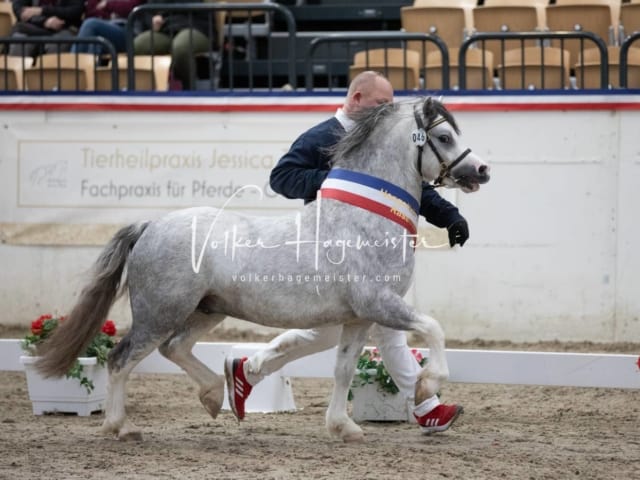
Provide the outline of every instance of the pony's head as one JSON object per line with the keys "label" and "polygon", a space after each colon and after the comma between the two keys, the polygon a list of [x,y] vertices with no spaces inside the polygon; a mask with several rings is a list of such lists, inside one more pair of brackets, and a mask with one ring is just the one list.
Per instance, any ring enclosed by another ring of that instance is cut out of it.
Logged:
{"label": "pony's head", "polygon": [[395,183],[401,183],[412,178],[415,183],[418,171],[424,181],[440,186],[459,188],[466,192],[479,190],[479,185],[489,181],[489,166],[460,142],[460,131],[454,118],[441,102],[428,97],[418,101],[384,104],[359,112],[354,119],[355,125],[331,151],[334,165],[375,174]]}
{"label": "pony's head", "polygon": [[[460,188],[467,193],[477,191],[480,185],[488,182],[490,178],[490,167],[460,142],[460,131],[454,118],[442,103],[429,97],[422,101],[422,115],[414,106],[414,114],[417,128],[412,134],[412,139],[417,148],[417,168],[425,180],[434,182],[436,186],[443,186],[451,188]],[[425,156],[432,161],[424,161]]]}

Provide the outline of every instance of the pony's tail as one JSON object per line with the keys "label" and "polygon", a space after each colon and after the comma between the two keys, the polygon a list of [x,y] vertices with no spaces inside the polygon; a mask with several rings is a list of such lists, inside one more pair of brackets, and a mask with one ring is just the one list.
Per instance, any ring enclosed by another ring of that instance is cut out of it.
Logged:
{"label": "pony's tail", "polygon": [[147,227],[149,222],[141,222],[124,227],[118,231],[105,247],[94,265],[91,281],[85,286],[70,314],[53,332],[51,336],[38,348],[37,353],[40,357],[36,363],[37,370],[45,377],[62,376],[70,369],[79,355],[86,350],[93,338],[99,333],[111,307],[121,291],[125,289],[127,281],[123,274],[130,251]]}

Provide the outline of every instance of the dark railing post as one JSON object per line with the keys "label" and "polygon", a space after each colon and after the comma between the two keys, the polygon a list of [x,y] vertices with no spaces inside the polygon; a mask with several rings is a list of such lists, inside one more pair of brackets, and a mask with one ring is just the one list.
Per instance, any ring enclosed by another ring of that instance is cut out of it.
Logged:
{"label": "dark railing post", "polygon": [[619,70],[619,80],[621,88],[628,88],[628,55],[629,49],[634,42],[640,39],[640,30],[626,37],[622,44],[620,49]]}

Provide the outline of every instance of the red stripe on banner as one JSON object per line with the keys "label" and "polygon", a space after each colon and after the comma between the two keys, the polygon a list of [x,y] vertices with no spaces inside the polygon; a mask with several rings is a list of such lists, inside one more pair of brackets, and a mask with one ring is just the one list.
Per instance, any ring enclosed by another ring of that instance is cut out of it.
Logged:
{"label": "red stripe on banner", "polygon": [[[340,102],[323,104],[305,103],[271,103],[267,104],[251,103],[249,96],[246,103],[231,104],[223,103],[216,104],[163,103],[157,99],[153,99],[153,103],[136,102],[128,103],[107,103],[103,101],[95,102],[53,102],[31,101],[27,98],[23,98],[18,102],[9,101],[5,102],[0,101],[0,111],[120,111],[143,112],[297,112],[327,112],[332,113],[341,106]],[[463,111],[478,112],[487,111],[593,111],[640,110],[640,102],[629,101],[625,102],[608,101],[604,102],[596,101],[592,102],[549,102],[503,103],[499,102],[487,103],[480,102],[450,103],[444,102],[449,110],[454,112]],[[171,98],[171,102],[175,102],[175,98]]]}
{"label": "red stripe on banner", "polygon": [[556,111],[560,110],[571,111],[591,111],[614,110],[640,110],[640,102],[608,102],[578,103],[564,103],[560,102],[546,103],[480,103],[476,104],[464,103],[444,103],[449,111]]}
{"label": "red stripe on banner", "polygon": [[394,213],[388,206],[367,198],[346,191],[328,188],[321,188],[321,194],[322,198],[331,198],[366,210],[375,213],[388,219],[404,227],[410,234],[415,235],[417,232],[416,227],[413,223]]}
{"label": "red stripe on banner", "polygon": [[340,104],[331,105],[323,104],[310,105],[290,104],[270,104],[216,105],[164,104],[125,104],[85,103],[32,103],[0,103],[0,110],[13,111],[102,111],[162,112],[329,112],[334,113]]}

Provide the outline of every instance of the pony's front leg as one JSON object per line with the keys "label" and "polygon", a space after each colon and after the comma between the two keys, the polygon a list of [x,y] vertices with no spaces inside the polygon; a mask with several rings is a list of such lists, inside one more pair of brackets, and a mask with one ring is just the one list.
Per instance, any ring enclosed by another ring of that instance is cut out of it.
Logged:
{"label": "pony's front leg", "polygon": [[449,371],[445,353],[445,335],[439,323],[433,318],[427,315],[416,313],[418,320],[415,324],[415,329],[426,338],[429,351],[428,362],[423,368],[418,377],[415,388],[415,404],[418,405],[427,399],[437,394],[440,389],[441,383],[447,380],[449,376]]}
{"label": "pony's front leg", "polygon": [[420,313],[410,306],[395,292],[388,290],[380,290],[375,297],[360,295],[358,303],[353,306],[359,317],[375,319],[377,323],[387,327],[399,330],[413,330],[417,332],[424,338],[429,349],[429,357],[427,363],[418,376],[415,389],[415,401],[416,405],[438,393],[441,383],[448,379],[449,373],[445,352],[444,333],[438,322],[431,317]]}
{"label": "pony's front leg", "polygon": [[345,442],[363,441],[364,437],[363,431],[347,414],[348,393],[355,371],[357,360],[365,344],[366,335],[370,325],[366,323],[344,324],[338,347],[334,377],[335,381],[332,395],[326,415],[326,425],[330,434],[340,437]]}

